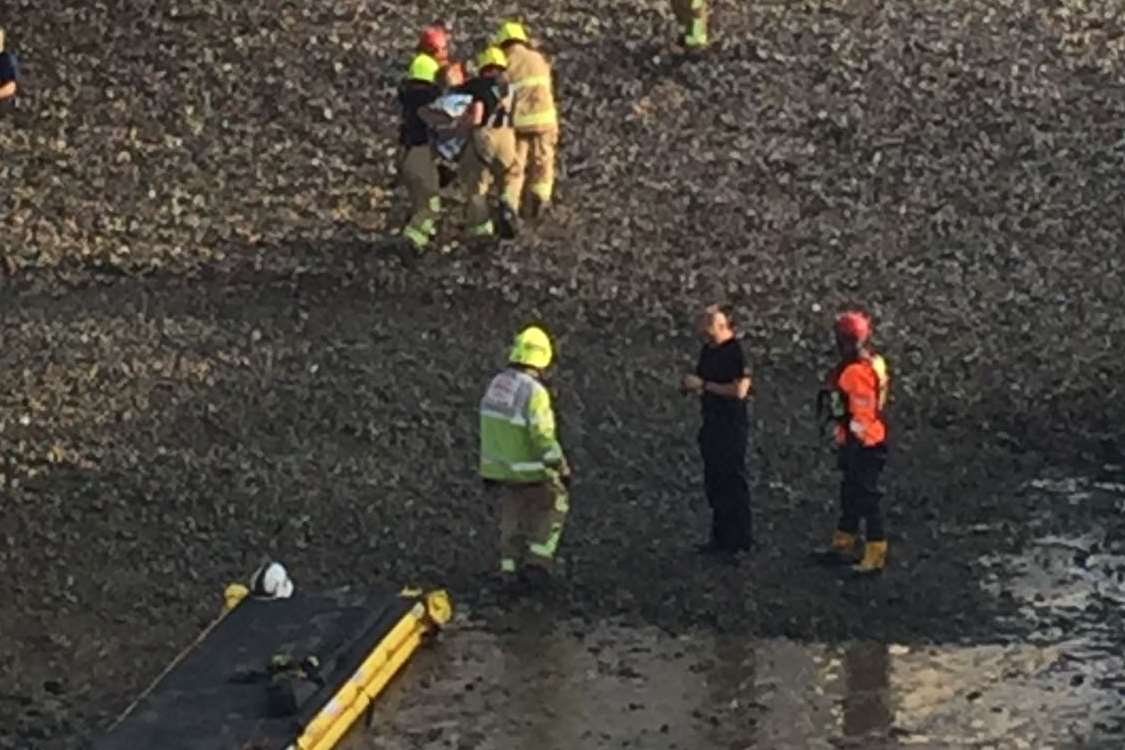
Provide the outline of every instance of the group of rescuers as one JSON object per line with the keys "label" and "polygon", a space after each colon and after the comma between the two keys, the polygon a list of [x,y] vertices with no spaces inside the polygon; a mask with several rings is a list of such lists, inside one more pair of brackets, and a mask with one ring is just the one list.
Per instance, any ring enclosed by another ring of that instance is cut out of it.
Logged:
{"label": "group of rescuers", "polygon": [[[463,66],[450,58],[450,29],[440,21],[424,28],[398,97],[404,113],[400,136],[404,151],[400,174],[410,196],[411,216],[401,235],[416,249],[424,251],[437,232],[443,186],[458,180],[466,201],[466,230],[473,237],[515,236],[521,216],[537,218],[551,206],[559,128],[550,63],[534,47],[523,23],[505,20],[476,60],[477,75],[467,80]],[[571,468],[557,437],[555,417],[543,376],[554,358],[551,340],[542,327],[531,326],[516,334],[505,368],[492,379],[480,404],[480,473],[487,487],[496,493],[500,510],[500,575],[517,587],[539,587],[549,580],[568,511]],[[829,546],[816,554],[824,564],[850,565],[857,576],[882,572],[888,555],[878,482],[887,458],[885,408],[890,383],[885,360],[871,348],[871,318],[857,310],[839,314],[833,327],[840,361],[829,373],[817,399],[817,415],[832,423],[840,472],[840,517]],[[710,538],[698,551],[733,563],[752,546],[752,527],[746,459],[750,428],[747,404],[751,390],[750,370],[728,315],[714,305],[700,315],[697,329],[704,342],[695,372],[682,377],[680,391],[700,396],[703,422],[698,436],[706,495],[713,513]],[[443,162],[434,146],[426,108],[450,90],[472,98],[456,128],[466,141],[455,168]],[[682,28],[681,43],[690,50],[707,47],[707,0],[673,0],[673,10]],[[494,184],[500,198],[495,222],[488,198]]]}
{"label": "group of rescuers", "polygon": [[[487,46],[476,58],[477,75],[467,80],[462,64],[450,60],[450,31],[441,21],[424,28],[398,95],[403,114],[400,139],[404,152],[400,175],[409,195],[411,215],[401,236],[419,251],[426,249],[437,231],[442,208],[441,191],[448,182],[458,181],[466,199],[465,228],[470,237],[487,238],[497,233],[508,238],[516,235],[520,217],[542,218],[551,202],[554,184],[555,151],[558,139],[558,116],[554,101],[551,66],[543,55],[532,47],[529,35],[521,22],[505,21]],[[466,141],[455,166],[446,164],[432,143],[431,122],[426,119],[426,108],[448,92],[468,95],[472,102],[454,128]],[[494,185],[499,195],[499,217],[494,223],[488,197]]]}
{"label": "group of rescuers", "polygon": [[[465,230],[470,238],[515,237],[521,218],[541,219],[550,207],[554,191],[556,150],[559,137],[559,119],[554,96],[551,64],[534,46],[523,23],[511,20],[503,22],[486,47],[475,59],[477,74],[466,81],[465,65],[451,58],[451,29],[441,20],[424,28],[397,95],[402,111],[400,140],[403,150],[399,176],[409,195],[410,215],[401,236],[414,250],[424,251],[436,236],[442,211],[441,189],[457,181],[465,199]],[[434,147],[427,107],[449,92],[470,96],[473,102],[454,127],[467,142],[454,164],[448,164]],[[681,43],[688,49],[700,50],[707,45],[707,0],[673,0],[673,9],[682,28]],[[499,197],[495,221],[489,199],[493,188]]]}
{"label": "group of rescuers", "polygon": [[[569,492],[572,470],[556,433],[556,420],[543,378],[553,359],[552,341],[543,327],[529,326],[514,336],[506,367],[491,380],[480,403],[480,474],[488,491],[497,497],[500,519],[500,575],[506,586],[518,591],[541,588],[548,583],[569,508]],[[838,314],[833,327],[839,361],[829,372],[817,396],[817,415],[822,424],[831,424],[842,478],[839,491],[841,511],[830,545],[813,553],[825,565],[849,565],[857,577],[880,573],[886,564],[887,552],[879,479],[887,458],[887,428],[883,414],[890,386],[886,360],[871,347],[872,320],[863,312],[851,310]],[[751,393],[751,372],[729,316],[718,306],[710,306],[699,315],[696,329],[704,342],[695,371],[682,377],[680,391],[701,397],[702,423],[698,438],[703,465],[704,489],[712,511],[710,538],[697,550],[736,565],[752,545],[752,525],[746,459],[750,428],[747,403]],[[865,524],[864,539],[860,543],[860,523]]]}

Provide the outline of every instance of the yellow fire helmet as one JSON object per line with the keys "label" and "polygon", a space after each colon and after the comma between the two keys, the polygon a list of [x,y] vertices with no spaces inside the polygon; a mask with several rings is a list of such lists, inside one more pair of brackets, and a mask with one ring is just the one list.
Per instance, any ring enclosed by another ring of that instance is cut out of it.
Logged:
{"label": "yellow fire helmet", "polygon": [[490,46],[480,52],[476,59],[476,63],[479,70],[492,66],[503,68],[507,68],[508,62],[506,54],[498,46]]}
{"label": "yellow fire helmet", "polygon": [[420,53],[413,58],[408,69],[407,74],[407,79],[431,83],[435,83],[440,67],[438,61],[428,54]]}
{"label": "yellow fire helmet", "polygon": [[516,335],[509,357],[509,362],[526,366],[541,370],[546,369],[551,363],[553,356],[553,351],[549,336],[543,329],[536,326],[532,326],[525,329]]}
{"label": "yellow fire helmet", "polygon": [[529,43],[529,37],[523,25],[517,21],[510,20],[502,23],[499,29],[493,38],[492,44],[498,46],[510,41]]}

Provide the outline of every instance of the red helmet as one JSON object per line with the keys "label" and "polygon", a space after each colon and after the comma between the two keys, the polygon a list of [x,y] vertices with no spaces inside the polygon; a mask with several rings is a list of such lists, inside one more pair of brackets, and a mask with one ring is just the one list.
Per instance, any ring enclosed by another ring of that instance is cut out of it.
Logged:
{"label": "red helmet", "polygon": [[449,39],[448,33],[446,29],[443,25],[432,24],[423,28],[419,39],[418,46],[419,50],[427,53],[439,59],[447,54]]}
{"label": "red helmet", "polygon": [[871,322],[868,316],[859,311],[850,310],[842,313],[837,317],[834,327],[836,334],[841,337],[853,340],[858,344],[863,344],[871,335]]}

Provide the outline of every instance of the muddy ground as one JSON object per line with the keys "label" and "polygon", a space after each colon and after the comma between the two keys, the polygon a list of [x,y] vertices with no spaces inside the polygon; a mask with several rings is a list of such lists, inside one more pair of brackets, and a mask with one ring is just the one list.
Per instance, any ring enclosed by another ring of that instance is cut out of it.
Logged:
{"label": "muddy ground", "polygon": [[[1038,626],[1014,615],[1016,599],[985,587],[985,554],[1017,554],[1044,533],[1094,534],[1105,548],[1121,542],[1120,510],[1111,496],[1049,506],[1026,482],[1050,474],[1116,478],[1122,441],[1125,143],[1121,2],[955,2],[715,3],[716,47],[703,59],[673,55],[667,8],[639,0],[530,2],[521,7],[556,63],[564,128],[557,216],[511,243],[471,254],[448,221],[438,253],[409,268],[385,247],[404,214],[394,187],[394,87],[416,28],[447,7],[351,0],[314,4],[194,0],[92,4],[14,0],[3,18],[26,79],[0,123],[4,276],[0,446],[5,463],[0,525],[0,747],[73,748],[95,733],[214,615],[223,583],[244,576],[267,554],[285,560],[300,587],[384,579],[444,584],[486,623],[500,617],[482,583],[494,564],[494,517],[474,478],[476,401],[516,327],[542,319],[559,342],[554,387],[565,441],[576,466],[573,515],[564,540],[563,590],[546,605],[557,619],[747,639],[782,638],[799,643],[995,644],[1028,637]],[[895,458],[886,478],[893,564],[879,582],[848,583],[806,564],[806,551],[831,531],[836,475],[812,417],[814,389],[830,358],[827,330],[834,309],[855,303],[871,309],[895,378],[891,415]],[[693,437],[697,407],[674,389],[698,348],[688,331],[693,310],[716,299],[733,305],[755,372],[753,467],[757,553],[739,569],[717,568],[690,554],[705,528]],[[462,51],[472,51],[505,7],[487,0],[452,14]]]}

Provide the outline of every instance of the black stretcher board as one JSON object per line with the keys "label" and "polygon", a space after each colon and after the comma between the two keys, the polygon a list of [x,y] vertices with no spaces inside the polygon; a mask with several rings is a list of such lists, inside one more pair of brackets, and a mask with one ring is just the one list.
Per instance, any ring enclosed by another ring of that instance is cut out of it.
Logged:
{"label": "black stretcher board", "polygon": [[[244,599],[142,700],[120,725],[94,744],[94,750],[286,750],[399,621],[421,601],[421,597],[404,597],[396,590],[385,588],[362,591],[347,589],[321,594],[295,592],[291,598],[282,600]],[[236,681],[240,671],[264,670],[274,654],[284,652],[300,658],[310,654],[319,657],[325,685],[303,704],[298,715],[284,718],[268,717],[266,681],[243,683]]]}

